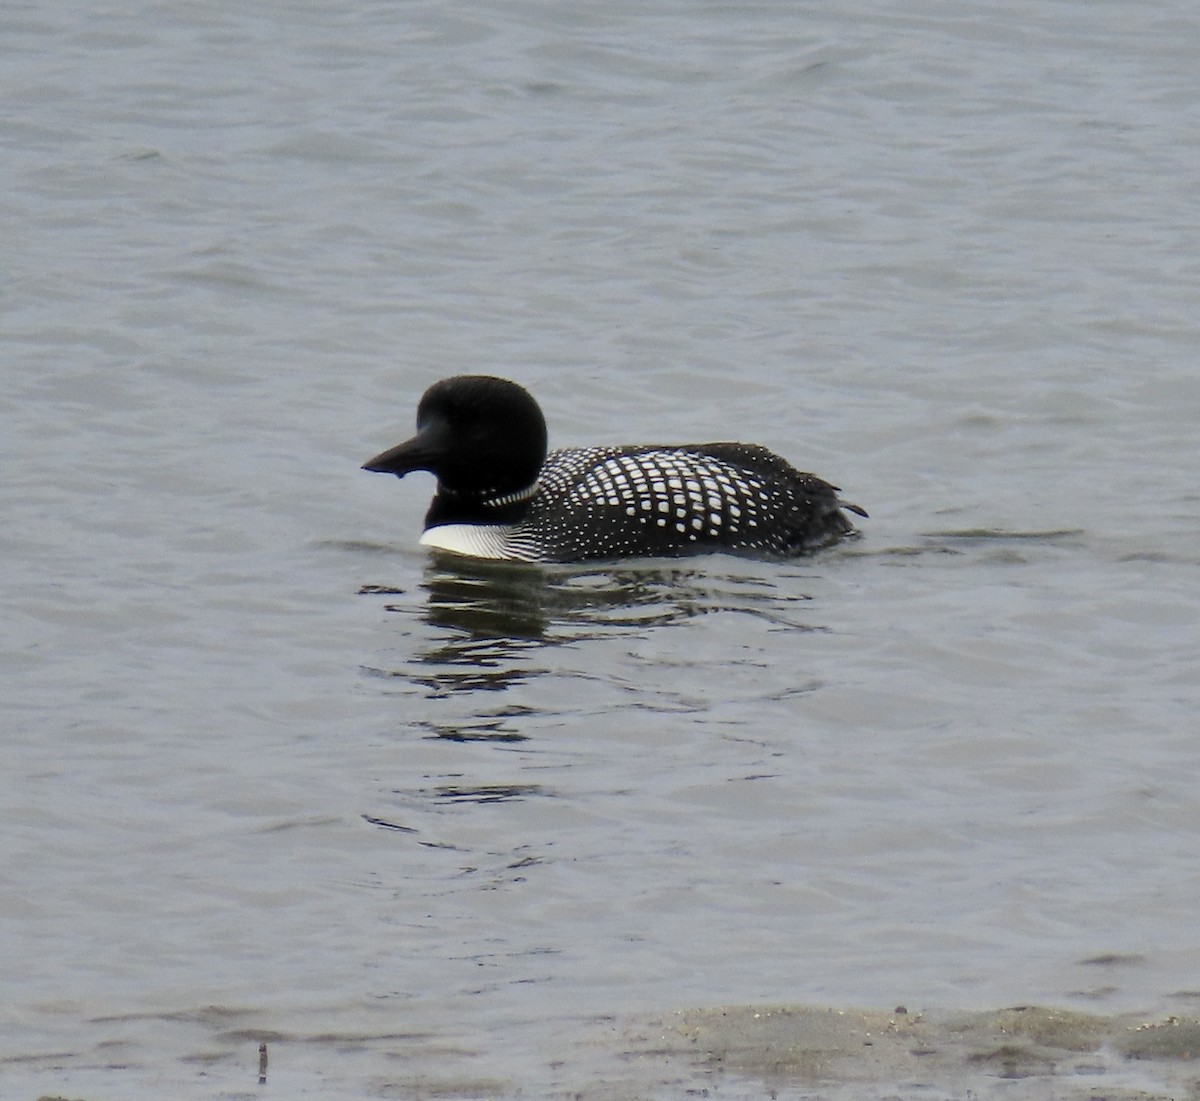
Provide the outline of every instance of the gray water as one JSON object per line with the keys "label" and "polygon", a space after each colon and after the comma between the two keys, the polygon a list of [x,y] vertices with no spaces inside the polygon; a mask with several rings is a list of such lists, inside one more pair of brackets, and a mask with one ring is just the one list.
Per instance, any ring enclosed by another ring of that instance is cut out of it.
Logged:
{"label": "gray water", "polygon": [[[1200,414],[1200,17],[1192,4],[1021,2],[1001,6],[753,3],[71,4],[9,5],[0,17],[3,167],[3,692],[0,1092],[6,1097],[232,1097],[255,1091],[258,1042],[269,1041],[271,1094],[309,1098],[602,1094],[639,1071],[618,1056],[627,1015],[735,1003],[984,1008],[1037,1002],[1098,1012],[1195,1013],[1200,992],[1200,754],[1197,750]],[[489,568],[429,558],[416,544],[432,480],[366,475],[357,464],[410,434],[416,398],[436,378],[474,370],[526,383],[544,405],[554,445],[737,438],[768,444],[870,510],[862,539],[806,560],[766,564],[721,556],[577,569]],[[687,1076],[648,1068],[639,1095],[677,1097]]]}

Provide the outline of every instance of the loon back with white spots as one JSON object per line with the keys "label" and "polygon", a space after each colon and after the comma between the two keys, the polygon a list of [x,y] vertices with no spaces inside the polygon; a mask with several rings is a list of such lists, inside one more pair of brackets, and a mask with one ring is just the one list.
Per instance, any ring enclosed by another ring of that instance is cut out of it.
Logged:
{"label": "loon back with white spots", "polygon": [[518,384],[488,376],[459,376],[434,384],[419,401],[416,437],[369,460],[363,469],[402,476],[414,470],[431,471],[438,479],[438,489],[426,517],[421,544],[475,557],[520,561],[571,562],[595,559],[683,555],[716,551],[763,556],[791,556],[833,543],[856,531],[842,509],[866,516],[862,509],[839,499],[837,487],[797,469],[764,447],[734,443],[568,448],[547,453],[545,422],[535,400]]}

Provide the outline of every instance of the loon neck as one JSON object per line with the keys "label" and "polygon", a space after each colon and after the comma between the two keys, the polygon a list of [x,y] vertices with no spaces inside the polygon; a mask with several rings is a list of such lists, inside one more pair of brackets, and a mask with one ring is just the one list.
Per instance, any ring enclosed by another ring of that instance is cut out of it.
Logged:
{"label": "loon neck", "polygon": [[529,507],[539,488],[538,482],[511,493],[497,495],[492,492],[467,491],[452,489],[439,482],[437,492],[425,517],[425,528],[450,524],[510,525],[517,523],[527,515]]}

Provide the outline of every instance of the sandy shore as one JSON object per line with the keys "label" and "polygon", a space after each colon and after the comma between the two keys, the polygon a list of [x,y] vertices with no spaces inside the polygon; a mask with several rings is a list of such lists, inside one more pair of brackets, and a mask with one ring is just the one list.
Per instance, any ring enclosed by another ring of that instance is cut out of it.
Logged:
{"label": "sandy shore", "polygon": [[1200,1098],[1200,1020],[1176,1017],[1157,1020],[1102,1016],[1030,1006],[971,1013],[915,1013],[899,1007],[892,1013],[794,1006],[689,1009],[645,1020],[628,1034],[628,1057],[648,1072],[655,1061],[706,1073],[723,1095],[737,1096],[736,1082],[756,1083],[766,1096],[864,1101],[950,1098],[1085,1101],[1190,1101]]}
{"label": "sandy shore", "polygon": [[[585,1101],[661,1101],[709,1097],[726,1101],[1090,1101],[1200,1101],[1200,1020],[1187,1015],[1150,1019],[1027,1006],[975,1012],[847,1009],[782,1005],[693,1008],[661,1014],[564,1021],[558,1040],[535,1054],[525,1045],[510,1059],[490,1045],[487,1038],[412,1032],[271,1031],[253,1012],[209,1008],[193,1013],[112,1018],[113,1036],[82,1050],[33,1053],[0,1059],[4,1096],[42,1101],[99,1101],[99,1097],[161,1098],[165,1082],[172,1096],[242,1101],[270,1096],[378,1098],[390,1101],[503,1101],[539,1097]],[[262,1066],[260,1044],[269,1048],[268,1080],[256,1087]]]}

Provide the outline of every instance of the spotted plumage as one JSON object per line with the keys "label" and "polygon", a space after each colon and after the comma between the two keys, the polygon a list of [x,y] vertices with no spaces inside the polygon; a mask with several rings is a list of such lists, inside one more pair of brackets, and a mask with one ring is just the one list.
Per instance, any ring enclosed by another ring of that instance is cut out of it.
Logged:
{"label": "spotted plumage", "polygon": [[675,556],[716,551],[765,556],[793,555],[832,543],[855,530],[841,509],[867,516],[862,509],[839,500],[837,488],[810,474],[802,473],[764,447],[734,443],[569,448],[546,453],[544,421],[534,400],[516,384],[484,376],[461,376],[436,384],[423,397],[418,410],[418,436],[364,464],[366,469],[403,475],[414,469],[431,470],[438,478],[438,491],[427,515],[422,544],[478,557],[515,560],[565,562],[641,556]]}

